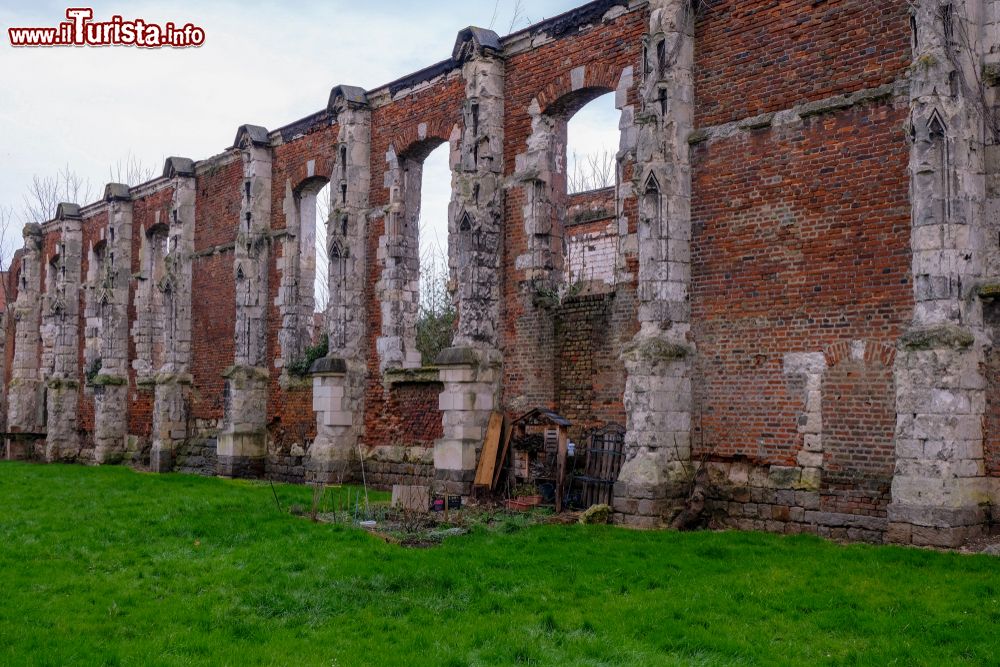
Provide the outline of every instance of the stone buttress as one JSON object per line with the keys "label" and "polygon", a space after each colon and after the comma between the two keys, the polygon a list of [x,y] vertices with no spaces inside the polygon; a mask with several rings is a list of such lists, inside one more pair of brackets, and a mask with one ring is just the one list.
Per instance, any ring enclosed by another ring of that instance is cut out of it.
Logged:
{"label": "stone buttress", "polygon": [[88,383],[93,388],[94,418],[95,462],[99,464],[118,463],[125,455],[127,437],[128,382],[129,286],[131,275],[133,205],[128,186],[123,184],[107,184],[104,198],[108,208],[108,222],[101,248],[92,252],[91,267],[94,277],[89,286],[87,320],[93,320],[97,331],[97,357],[87,366],[94,369],[93,375],[88,371]]}
{"label": "stone buttress", "polygon": [[622,354],[627,374],[624,402],[627,416],[626,458],[613,496],[616,519],[642,527],[657,527],[667,519],[687,485],[691,451],[693,345],[690,340],[691,222],[691,172],[688,139],[693,127],[694,91],[692,70],[694,55],[694,10],[688,0],[654,0],[651,4],[650,28],[644,44],[640,89],[640,108],[634,121],[637,128],[635,193],[638,199],[639,313],[640,330]]}
{"label": "stone buttress", "polygon": [[82,253],[82,223],[79,206],[75,204],[59,204],[56,216],[60,231],[56,257],[48,265],[41,331],[43,346],[43,375],[46,382],[46,437],[45,460],[50,461],[79,459],[81,452],[81,442],[78,430],[79,400],[81,381],[78,356],[80,345],[79,314]]}
{"label": "stone buttress", "polygon": [[365,238],[371,176],[371,113],[366,94],[362,89],[350,86],[337,86],[331,93],[329,109],[335,116],[339,130],[333,174],[331,178],[332,202],[327,226],[329,301],[325,320],[329,346],[329,355],[313,364],[313,406],[317,421],[317,436],[310,450],[306,473],[307,481],[322,483],[338,483],[349,477],[364,425],[364,395],[367,366],[364,358],[365,342],[364,303],[366,252]]}
{"label": "stone buttress", "polygon": [[163,261],[163,274],[152,288],[160,293],[162,300],[162,363],[155,373],[152,430],[151,469],[156,472],[169,472],[173,467],[174,452],[188,437],[189,402],[192,383],[191,366],[192,338],[192,261],[195,219],[196,187],[194,162],[189,159],[172,157],[165,162],[164,177],[172,181],[173,187],[167,223],[166,255]]}
{"label": "stone buttress", "polygon": [[27,224],[23,230],[23,246],[16,301],[13,305],[15,346],[8,390],[6,456],[10,459],[24,459],[34,457],[35,441],[44,437],[45,424],[44,409],[45,395],[40,373],[40,369],[41,271],[43,237],[40,224]]}
{"label": "stone buttress", "polygon": [[268,282],[272,177],[272,156],[267,129],[246,124],[239,129],[234,146],[242,154],[243,178],[240,196],[241,208],[235,243],[233,273],[236,293],[234,344],[234,364],[226,370],[225,416],[218,442],[217,473],[227,477],[261,477],[264,472],[267,449],[267,404],[269,375],[266,351],[266,320],[268,300]]}
{"label": "stone buttress", "polygon": [[459,323],[451,348],[444,350],[436,361],[443,387],[438,404],[442,413],[443,437],[434,443],[435,491],[450,494],[469,494],[490,414],[498,405],[500,370],[499,337],[500,309],[500,256],[503,210],[504,67],[499,38],[494,32],[470,27],[459,34],[452,58],[461,65],[466,94],[461,132],[456,128],[452,143],[452,198],[449,208],[449,265]]}
{"label": "stone buttress", "polygon": [[997,277],[997,231],[987,220],[987,145],[997,141],[982,110],[988,93],[979,82],[984,66],[983,37],[989,37],[989,24],[984,22],[994,3],[975,0],[947,3],[936,0],[921,0],[912,5],[914,52],[910,93],[912,265],[915,304],[911,326],[901,338],[895,364],[897,424],[896,433],[896,463],[889,514],[889,541],[953,547],[983,531],[988,498],[984,464],[984,415],[987,402],[985,360],[996,334],[984,326],[983,305],[976,291],[988,276]]}

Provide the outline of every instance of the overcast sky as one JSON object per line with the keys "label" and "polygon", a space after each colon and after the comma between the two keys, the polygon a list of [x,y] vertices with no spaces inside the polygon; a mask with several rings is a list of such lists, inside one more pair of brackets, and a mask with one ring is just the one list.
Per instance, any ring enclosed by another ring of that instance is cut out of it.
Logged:
{"label": "overcast sky", "polygon": [[[236,2],[202,1],[69,3],[93,7],[96,20],[107,20],[115,14],[157,23],[192,23],[205,29],[206,43],[201,48],[149,50],[129,47],[83,48],[11,48],[7,34],[8,27],[56,26],[65,17],[66,2],[4,0],[0,10],[0,205],[13,208],[20,224],[24,193],[34,175],[47,176],[66,166],[89,180],[96,199],[109,179],[109,166],[132,155],[159,173],[164,156],[175,155],[203,160],[228,148],[239,125],[249,122],[273,129],[324,108],[331,87],[342,82],[370,89],[449,57],[458,30],[468,25],[491,26],[501,34],[509,33],[515,0],[501,0],[494,20],[494,0],[357,1],[331,0],[285,4],[247,0]],[[580,113],[571,126],[571,140],[581,153],[617,148],[617,115],[610,95]],[[442,243],[449,189],[445,151],[438,152],[426,167],[424,227]],[[581,5],[581,0],[529,0],[514,29]]]}

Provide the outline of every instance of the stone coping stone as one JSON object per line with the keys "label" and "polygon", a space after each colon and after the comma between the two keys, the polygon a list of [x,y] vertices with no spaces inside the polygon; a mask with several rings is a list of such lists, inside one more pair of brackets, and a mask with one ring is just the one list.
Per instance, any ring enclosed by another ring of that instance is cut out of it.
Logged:
{"label": "stone coping stone", "polygon": [[347,373],[347,363],[345,359],[334,357],[325,357],[315,361],[310,368],[309,373],[312,375],[343,375]]}

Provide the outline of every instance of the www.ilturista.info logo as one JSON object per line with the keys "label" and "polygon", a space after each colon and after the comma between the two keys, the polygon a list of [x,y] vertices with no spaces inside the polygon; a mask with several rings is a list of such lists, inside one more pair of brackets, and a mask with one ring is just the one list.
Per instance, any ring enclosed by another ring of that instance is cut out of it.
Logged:
{"label": "www.ilturista.info logo", "polygon": [[87,46],[134,46],[148,48],[160,48],[164,47],[183,48],[201,46],[205,40],[205,30],[190,23],[180,26],[170,21],[161,25],[140,19],[126,20],[117,15],[104,22],[94,22],[92,8],[70,8],[65,11],[68,21],[62,22],[56,27],[8,28],[11,46],[18,47]]}

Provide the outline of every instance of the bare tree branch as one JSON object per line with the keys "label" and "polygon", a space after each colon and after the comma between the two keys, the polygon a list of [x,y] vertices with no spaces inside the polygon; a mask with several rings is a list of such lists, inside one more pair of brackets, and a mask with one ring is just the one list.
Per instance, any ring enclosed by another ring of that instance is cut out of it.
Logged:
{"label": "bare tree branch", "polygon": [[27,192],[24,196],[24,204],[22,216],[24,223],[39,223],[46,222],[54,218],[58,204],[64,202],[87,204],[91,198],[91,188],[89,180],[81,177],[67,165],[64,169],[49,177],[34,176]]}
{"label": "bare tree branch", "polygon": [[331,210],[332,187],[328,184],[317,193],[316,202],[315,258],[314,311],[320,313],[325,313],[329,304],[329,256],[327,246],[327,227]]}
{"label": "bare tree branch", "polygon": [[610,187],[615,184],[616,164],[616,154],[607,149],[588,154],[580,155],[574,151],[571,161],[571,165],[567,171],[567,191],[571,194]]}
{"label": "bare tree branch", "polygon": [[[109,166],[109,182],[124,184],[133,187],[154,179],[159,174],[154,166],[147,166],[138,158],[131,151],[126,157]],[[87,202],[78,202],[82,204]]]}

